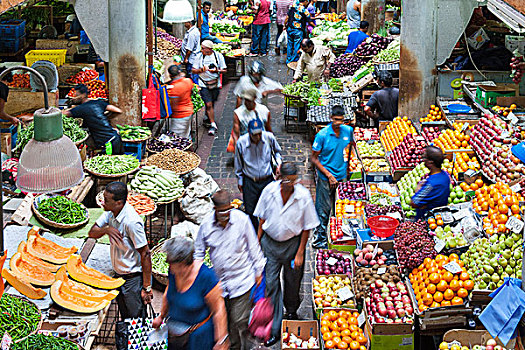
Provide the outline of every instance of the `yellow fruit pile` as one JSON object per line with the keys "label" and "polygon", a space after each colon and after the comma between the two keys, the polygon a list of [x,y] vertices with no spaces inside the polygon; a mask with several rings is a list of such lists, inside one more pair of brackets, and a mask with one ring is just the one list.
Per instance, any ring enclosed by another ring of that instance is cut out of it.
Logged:
{"label": "yellow fruit pile", "polygon": [[463,132],[461,130],[463,123],[454,124],[454,130],[448,129],[443,131],[438,138],[433,141],[435,145],[440,148],[444,151],[455,150],[467,149],[471,149],[469,142],[470,140],[470,135],[467,135]]}
{"label": "yellow fruit pile", "polygon": [[383,132],[380,137],[382,143],[386,151],[392,151],[395,147],[399,145],[405,136],[410,133],[417,135],[416,130],[409,118],[405,116],[406,117],[396,117],[387,127]]}
{"label": "yellow fruit pile", "polygon": [[429,112],[425,117],[420,118],[420,123],[427,122],[442,121],[443,119],[443,115],[439,107],[436,106],[431,104]]}

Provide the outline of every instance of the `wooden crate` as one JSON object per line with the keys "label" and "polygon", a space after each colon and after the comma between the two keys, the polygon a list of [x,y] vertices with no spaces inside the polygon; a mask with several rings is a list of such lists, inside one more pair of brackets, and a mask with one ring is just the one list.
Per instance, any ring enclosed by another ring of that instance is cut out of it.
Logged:
{"label": "wooden crate", "polygon": [[[43,92],[36,92],[16,90],[10,90],[9,97],[7,102],[5,105],[5,113],[15,116],[29,111],[33,112],[39,109],[44,108],[44,101]],[[48,92],[49,104],[52,106],[58,106],[58,92]]]}
{"label": "wooden crate", "polygon": [[[318,340],[319,347],[310,348],[314,350],[319,350],[321,345],[321,341],[319,335],[318,323],[314,320],[301,321],[293,320],[282,320],[282,326],[281,335],[283,335],[284,333],[293,334],[304,341],[307,341],[310,337],[314,337]],[[286,347],[283,341],[283,337],[281,336],[281,349],[290,349]]]}

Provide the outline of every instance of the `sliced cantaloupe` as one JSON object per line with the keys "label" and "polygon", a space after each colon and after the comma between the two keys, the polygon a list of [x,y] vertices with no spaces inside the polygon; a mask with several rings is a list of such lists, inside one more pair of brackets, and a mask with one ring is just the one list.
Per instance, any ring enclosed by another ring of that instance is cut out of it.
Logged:
{"label": "sliced cantaloupe", "polygon": [[13,256],[10,260],[10,267],[14,274],[18,276],[25,276],[31,284],[39,286],[48,286],[52,285],[55,279],[54,274],[38,266],[32,264],[28,262],[23,259],[21,254],[17,252]]}
{"label": "sliced cantaloupe", "polygon": [[97,288],[108,289],[115,289],[119,287],[124,284],[125,280],[121,278],[112,278],[92,268],[86,266],[79,255],[73,254],[68,260],[66,265],[69,276],[77,281],[84,283]]}
{"label": "sliced cantaloupe", "polygon": [[67,274],[65,267],[61,267],[58,271],[56,275],[56,280],[62,281],[62,285],[61,290],[73,296],[93,301],[113,300],[117,296],[119,292],[115,290],[107,291],[98,290],[84,284],[76,282],[70,279]]}
{"label": "sliced cantaloupe", "polygon": [[59,265],[67,263],[68,258],[78,250],[75,246],[71,248],[67,251],[62,250],[60,251],[53,249],[49,246],[37,236],[32,236],[28,238],[26,244],[26,248],[28,252],[34,256],[46,261]]}
{"label": "sliced cantaloupe", "polygon": [[17,251],[21,254],[23,259],[30,263],[34,265],[39,266],[53,273],[54,273],[62,266],[49,263],[31,254],[27,249],[26,243],[27,242],[23,241],[19,244]]}
{"label": "sliced cantaloupe", "polygon": [[39,230],[36,230],[34,226],[28,233],[27,238],[29,241],[29,238],[34,237],[37,241],[39,243],[46,246],[55,251],[64,253],[65,254],[71,253],[72,254],[74,253],[79,249],[74,246],[69,248],[65,247],[62,246],[50,240],[45,238],[41,235],[39,234]]}
{"label": "sliced cantaloupe", "polygon": [[80,313],[94,313],[99,311],[103,309],[112,302],[108,300],[96,301],[89,300],[82,298],[69,294],[65,288],[62,280],[56,280],[51,287],[50,291],[50,295],[53,301],[62,307],[69,310]]}
{"label": "sliced cantaloupe", "polygon": [[2,277],[6,279],[7,282],[19,292],[25,296],[31,299],[42,299],[48,294],[43,289],[33,287],[27,277],[14,274],[11,270],[4,268],[2,271]]}

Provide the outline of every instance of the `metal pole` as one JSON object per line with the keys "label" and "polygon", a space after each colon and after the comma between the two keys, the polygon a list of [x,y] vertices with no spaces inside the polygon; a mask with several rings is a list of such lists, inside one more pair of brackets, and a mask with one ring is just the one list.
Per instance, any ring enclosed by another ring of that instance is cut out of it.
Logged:
{"label": "metal pole", "polygon": [[109,69],[108,77],[110,98],[110,103],[116,105],[124,112],[112,119],[112,123],[138,125],[142,124],[141,111],[142,90],[145,86],[146,66],[145,52],[146,48],[146,34],[144,30],[146,23],[146,3],[142,0],[108,0],[109,57],[108,63]]}
{"label": "metal pole", "polygon": [[[428,106],[434,103],[437,95],[437,72],[436,68],[437,36],[437,18],[438,0],[405,0],[403,4],[402,20],[400,61],[399,116],[418,116],[425,115],[428,110]],[[421,16],[422,12],[426,16]]]}
{"label": "metal pole", "polygon": [[[152,70],[153,62],[153,28],[154,24],[153,15],[153,0],[147,0],[147,25],[148,31],[147,36],[147,40],[148,70],[148,74],[146,78],[147,80],[151,74]],[[156,27],[155,30],[156,32]]]}
{"label": "metal pole", "polygon": [[384,27],[385,22],[385,18],[386,0],[361,0],[361,19],[369,22],[369,33],[377,33],[380,29]]}

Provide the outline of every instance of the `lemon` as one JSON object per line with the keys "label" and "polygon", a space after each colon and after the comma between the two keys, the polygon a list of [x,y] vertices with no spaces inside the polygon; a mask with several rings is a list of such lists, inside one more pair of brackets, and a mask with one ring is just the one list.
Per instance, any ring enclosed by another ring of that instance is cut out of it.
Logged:
{"label": "lemon", "polygon": [[447,342],[443,342],[439,345],[439,349],[442,350],[448,350],[448,344]]}

